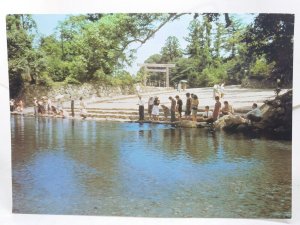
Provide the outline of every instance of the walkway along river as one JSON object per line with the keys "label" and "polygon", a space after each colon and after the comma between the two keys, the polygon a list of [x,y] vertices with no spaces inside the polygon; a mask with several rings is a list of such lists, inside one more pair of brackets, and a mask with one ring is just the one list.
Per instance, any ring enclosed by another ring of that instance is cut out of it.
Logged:
{"label": "walkway along river", "polygon": [[11,116],[12,137],[13,201],[13,212],[18,213],[104,215],[159,217],[190,217],[291,218],[291,142],[249,138],[238,134],[230,135],[221,131],[213,134],[204,129],[194,129],[174,128],[169,125],[70,120],[55,118],[34,118],[18,116]]}

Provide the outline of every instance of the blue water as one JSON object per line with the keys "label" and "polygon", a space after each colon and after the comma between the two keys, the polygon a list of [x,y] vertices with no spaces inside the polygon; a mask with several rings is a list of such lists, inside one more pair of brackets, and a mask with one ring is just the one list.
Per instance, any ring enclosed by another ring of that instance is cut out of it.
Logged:
{"label": "blue water", "polygon": [[168,125],[106,122],[71,120],[56,118],[27,118],[16,116],[11,118],[12,134],[13,198],[13,211],[17,213],[104,215],[168,217],[250,217],[287,218],[291,216],[291,142],[262,139],[250,139],[241,135],[229,135],[220,131],[212,134],[203,128],[175,128]]}

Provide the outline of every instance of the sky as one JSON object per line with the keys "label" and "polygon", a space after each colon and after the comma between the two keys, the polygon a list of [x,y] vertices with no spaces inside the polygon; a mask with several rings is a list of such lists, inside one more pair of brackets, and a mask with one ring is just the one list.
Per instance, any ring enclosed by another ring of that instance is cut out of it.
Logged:
{"label": "sky", "polygon": [[[185,15],[176,20],[172,22],[168,23],[164,26],[150,39],[137,50],[136,57],[131,66],[125,69],[132,74],[136,74],[140,67],[138,65],[139,63],[143,63],[148,57],[154,54],[160,53],[161,48],[164,46],[166,39],[170,36],[175,36],[178,38],[181,48],[184,49],[188,45],[184,38],[188,36],[188,29],[189,24],[193,17],[193,15]],[[33,17],[37,24],[38,30],[41,35],[48,35],[53,34],[60,21],[63,21],[68,16],[64,14],[34,14]],[[253,21],[254,15],[248,14],[235,14],[239,18],[245,23],[249,23]]]}

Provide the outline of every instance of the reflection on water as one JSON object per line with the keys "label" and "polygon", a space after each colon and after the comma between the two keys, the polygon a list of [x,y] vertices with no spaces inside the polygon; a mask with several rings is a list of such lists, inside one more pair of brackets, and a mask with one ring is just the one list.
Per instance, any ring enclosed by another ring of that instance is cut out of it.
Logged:
{"label": "reflection on water", "polygon": [[246,217],[287,218],[291,216],[291,142],[260,139],[250,139],[243,136],[226,134],[222,132],[210,133],[204,129],[184,129],[174,128],[166,125],[121,123],[71,120],[43,118],[25,118],[17,116],[11,118],[12,134],[13,196],[13,211],[20,213],[71,214],[171,217]]}

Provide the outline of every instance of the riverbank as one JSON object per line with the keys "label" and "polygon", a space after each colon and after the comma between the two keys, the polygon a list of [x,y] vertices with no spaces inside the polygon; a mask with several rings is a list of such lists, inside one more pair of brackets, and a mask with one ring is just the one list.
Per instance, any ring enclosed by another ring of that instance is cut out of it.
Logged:
{"label": "riverbank", "polygon": [[[274,91],[270,89],[249,89],[238,86],[227,86],[225,96],[220,102],[227,101],[233,106],[235,112],[236,118],[232,118],[224,117],[216,122],[218,128],[236,132],[252,133],[254,131],[265,131],[291,138],[291,121],[292,93],[283,89],[284,96],[287,92],[289,97],[281,97],[274,99],[276,97]],[[145,108],[145,121],[139,121],[139,117],[137,105],[137,94],[131,95],[124,95],[107,98],[93,98],[85,99],[88,114],[86,120],[109,121],[126,122],[172,124],[183,127],[203,127],[208,126],[200,120],[196,123],[189,121],[183,122],[177,121],[173,123],[170,122],[170,115],[165,115],[162,109],[160,109],[159,122],[154,122],[149,120],[149,116],[147,110],[147,102]],[[211,88],[198,88],[194,89],[188,89],[184,92],[179,92],[175,90],[164,90],[153,92],[141,92],[140,94],[145,102],[151,96],[156,96],[160,98],[161,104],[169,107],[170,103],[167,97],[172,96],[179,95],[185,105],[185,95],[187,92],[196,94],[199,97],[200,105],[198,112],[198,117],[204,110],[204,106],[208,105],[212,110],[214,107],[214,101],[212,97],[212,92]],[[253,102],[256,102],[263,112],[264,118],[261,123],[257,123],[250,127],[245,121],[240,119],[239,115],[247,113],[251,108]],[[83,119],[80,117],[79,102],[75,100],[75,119]],[[70,102],[66,101],[64,104],[65,114],[71,114]],[[33,107],[24,109],[24,116],[33,116]],[[67,116],[64,117],[73,119],[74,118]]]}

